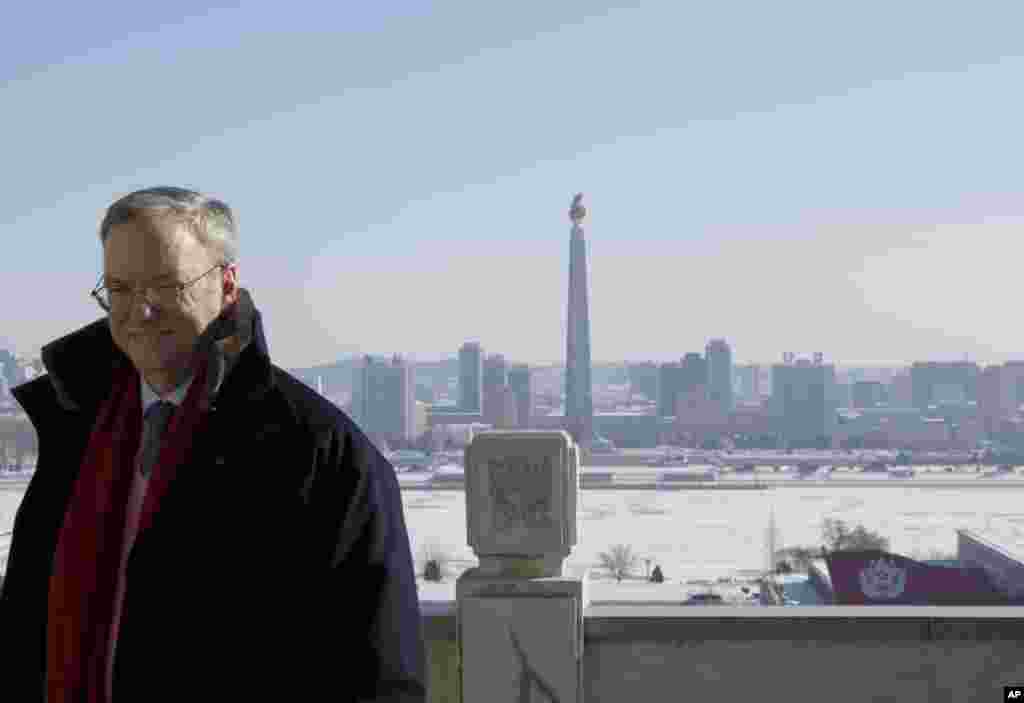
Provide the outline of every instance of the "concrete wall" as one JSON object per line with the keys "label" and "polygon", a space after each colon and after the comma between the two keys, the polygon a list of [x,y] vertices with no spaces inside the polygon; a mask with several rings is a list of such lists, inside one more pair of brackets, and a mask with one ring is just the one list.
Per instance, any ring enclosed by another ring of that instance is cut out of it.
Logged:
{"label": "concrete wall", "polygon": [[[937,703],[1001,700],[1003,686],[1024,682],[1024,622],[1017,607],[872,607],[844,606],[739,608],[632,606],[591,606],[585,613],[584,673],[587,703],[669,700],[711,701],[775,699],[798,702],[862,703],[866,701]],[[454,604],[436,604],[424,616],[430,671],[430,701],[458,702],[458,676]]]}
{"label": "concrete wall", "polygon": [[[720,608],[702,608],[699,615],[678,616],[666,608],[663,614],[638,608],[614,616],[614,608],[591,608],[587,616],[584,667],[588,703],[637,700],[766,700],[850,702],[879,701],[934,703],[1001,700],[1002,686],[1024,680],[1024,659],[1020,655],[1024,631],[1018,608],[942,608],[822,606],[813,608],[767,607],[725,616]],[[925,611],[946,611],[947,615],[928,618]]]}

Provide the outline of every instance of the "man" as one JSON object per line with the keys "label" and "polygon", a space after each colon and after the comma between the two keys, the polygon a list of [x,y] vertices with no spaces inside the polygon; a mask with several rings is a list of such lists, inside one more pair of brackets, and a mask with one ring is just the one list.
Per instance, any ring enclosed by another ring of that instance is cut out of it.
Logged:
{"label": "man", "polygon": [[42,348],[46,374],[12,391],[36,427],[40,445],[38,466],[16,515],[5,580],[0,595],[0,684],[3,700],[90,703],[161,701],[426,701],[424,645],[410,548],[394,469],[346,415],[270,361],[260,316],[238,278],[238,243],[234,217],[226,204],[185,189],[163,187],[134,192],[111,205],[100,228],[105,276],[93,294],[107,316]]}

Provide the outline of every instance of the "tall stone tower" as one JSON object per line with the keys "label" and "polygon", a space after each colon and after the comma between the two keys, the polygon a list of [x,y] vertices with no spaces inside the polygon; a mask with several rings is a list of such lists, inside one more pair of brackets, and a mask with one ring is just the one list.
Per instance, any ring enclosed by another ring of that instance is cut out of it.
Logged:
{"label": "tall stone tower", "polygon": [[578,193],[573,199],[568,216],[572,222],[570,247],[566,364],[565,385],[565,410],[566,428],[576,443],[583,447],[590,447],[593,439],[593,418],[590,335],[586,257],[586,244],[581,224],[586,214],[582,201],[583,193]]}

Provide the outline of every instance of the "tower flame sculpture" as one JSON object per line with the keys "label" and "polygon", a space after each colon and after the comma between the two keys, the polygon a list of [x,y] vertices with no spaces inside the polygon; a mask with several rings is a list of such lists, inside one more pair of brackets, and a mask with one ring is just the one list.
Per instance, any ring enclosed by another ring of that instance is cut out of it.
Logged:
{"label": "tower flame sculpture", "polygon": [[573,199],[569,211],[569,218],[572,223],[570,245],[567,338],[565,389],[565,408],[566,428],[576,443],[589,449],[593,441],[593,418],[590,335],[586,256],[586,245],[582,223],[587,211],[582,204],[583,193],[577,193]]}

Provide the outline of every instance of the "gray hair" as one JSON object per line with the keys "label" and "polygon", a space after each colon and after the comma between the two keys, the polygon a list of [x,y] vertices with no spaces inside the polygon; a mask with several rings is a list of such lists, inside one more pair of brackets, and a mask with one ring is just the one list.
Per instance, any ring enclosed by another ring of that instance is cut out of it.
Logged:
{"label": "gray hair", "polygon": [[185,221],[200,242],[215,251],[224,263],[230,264],[237,263],[239,254],[239,236],[235,217],[230,208],[225,202],[188,189],[166,186],[160,186],[133,192],[119,199],[109,207],[100,226],[99,234],[101,245],[106,243],[111,227],[131,222],[142,216],[150,217],[168,215]]}

